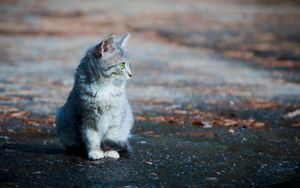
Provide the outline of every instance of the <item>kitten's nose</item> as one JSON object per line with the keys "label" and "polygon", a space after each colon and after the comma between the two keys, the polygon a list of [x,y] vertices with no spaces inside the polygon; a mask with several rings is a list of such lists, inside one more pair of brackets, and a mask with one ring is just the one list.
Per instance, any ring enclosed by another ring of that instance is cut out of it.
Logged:
{"label": "kitten's nose", "polygon": [[132,73],[128,73],[128,76],[131,77],[132,77]]}

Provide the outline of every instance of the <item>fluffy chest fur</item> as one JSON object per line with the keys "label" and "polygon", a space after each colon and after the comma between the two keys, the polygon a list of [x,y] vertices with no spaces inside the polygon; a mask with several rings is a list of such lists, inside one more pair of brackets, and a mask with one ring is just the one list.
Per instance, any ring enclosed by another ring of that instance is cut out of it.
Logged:
{"label": "fluffy chest fur", "polygon": [[83,101],[90,102],[90,104],[94,106],[95,105],[98,107],[103,108],[102,110],[108,107],[114,107],[121,103],[125,98],[125,94],[124,87],[117,87],[111,84],[96,84],[98,83],[94,84],[85,85],[81,88],[82,92],[86,94],[82,96]]}
{"label": "fluffy chest fur", "polygon": [[109,84],[103,84],[101,85],[97,84],[88,85],[84,86],[85,91],[86,95],[82,95],[83,102],[85,107],[92,110],[95,115],[95,117],[97,124],[97,130],[101,130],[102,136],[108,129],[112,127],[116,127],[121,125],[124,118],[127,107],[128,102],[125,93],[124,87],[122,88]]}
{"label": "fluffy chest fur", "polygon": [[123,94],[124,96],[124,87],[120,88],[116,87],[112,85],[104,85],[104,86],[93,88],[93,89],[96,94],[94,99],[100,103],[105,103],[113,105],[114,104],[119,102],[120,99],[121,101]]}
{"label": "fluffy chest fur", "polygon": [[99,89],[95,97],[96,102],[97,100],[98,108],[98,121],[97,128],[102,131],[102,136],[104,136],[109,128],[118,127],[122,126],[122,121],[124,120],[125,112],[126,109],[124,105],[125,104],[127,100],[125,96],[124,90],[121,89],[111,85],[106,85],[106,86],[99,88]]}

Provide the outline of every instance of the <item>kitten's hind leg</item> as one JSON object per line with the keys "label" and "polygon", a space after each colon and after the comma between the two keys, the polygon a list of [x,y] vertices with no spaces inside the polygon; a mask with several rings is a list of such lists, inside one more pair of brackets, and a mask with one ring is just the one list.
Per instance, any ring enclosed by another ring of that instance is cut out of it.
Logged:
{"label": "kitten's hind leg", "polygon": [[101,145],[103,149],[105,152],[105,157],[114,158],[119,158],[120,156],[120,155],[126,158],[128,158],[131,152],[131,148],[129,143],[126,139],[126,141],[120,141],[107,139],[103,141]]}
{"label": "kitten's hind leg", "polygon": [[128,150],[129,146],[127,139],[126,141],[115,141],[108,139],[107,139],[103,141],[101,145],[102,147],[105,151],[110,150],[114,150],[120,152]]}
{"label": "kitten's hind leg", "polygon": [[128,141],[129,128],[125,127],[114,127],[109,129],[105,135],[105,136],[101,144],[103,150],[107,152],[105,155],[108,157],[110,157],[115,158],[116,154],[117,153],[127,158],[129,157],[129,153],[131,150],[131,148]]}

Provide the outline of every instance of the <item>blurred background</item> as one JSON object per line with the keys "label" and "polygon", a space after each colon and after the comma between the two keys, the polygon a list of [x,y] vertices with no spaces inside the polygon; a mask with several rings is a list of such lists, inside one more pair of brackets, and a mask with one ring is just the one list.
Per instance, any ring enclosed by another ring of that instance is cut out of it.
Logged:
{"label": "blurred background", "polygon": [[[1,1],[0,47],[2,97],[14,97],[20,108],[27,109],[38,115],[52,114],[58,106],[63,104],[73,83],[73,73],[81,58],[88,47],[101,41],[103,37],[113,33],[119,37],[128,31],[132,36],[128,47],[133,59],[133,69],[135,76],[132,80],[132,84],[128,87],[129,97],[136,101],[148,101],[152,99],[169,102],[177,100],[199,106],[199,103],[214,103],[229,95],[233,97],[268,97],[280,99],[287,93],[298,95],[299,87],[291,88],[286,85],[299,83],[300,78],[299,69],[300,52],[299,43],[299,7],[296,1],[256,1],[252,0],[240,1],[236,0],[224,1],[123,1],[65,1],[61,2],[49,1],[29,1]],[[141,105],[137,104],[134,109],[138,111]],[[225,102],[230,102],[227,97]]]}
{"label": "blurred background", "polygon": [[[15,170],[24,165],[18,163],[18,152],[40,150],[36,143],[53,146],[61,154],[59,143],[55,135],[54,115],[57,108],[63,105],[73,85],[75,70],[87,48],[99,42],[110,33],[120,37],[126,33],[132,34],[127,47],[132,57],[132,68],[134,76],[127,87],[127,92],[135,114],[136,123],[133,132],[133,142],[136,148],[142,147],[152,150],[155,144],[160,145],[154,154],[141,151],[137,156],[143,165],[146,160],[151,172],[140,171],[144,178],[136,180],[137,184],[144,181],[161,182],[168,184],[173,177],[180,177],[176,185],[211,183],[229,182],[228,177],[236,176],[240,178],[230,183],[245,185],[266,185],[288,181],[299,176],[300,78],[300,3],[295,0],[211,0],[169,0],[89,1],[69,0],[61,1],[39,0],[0,0],[0,131],[2,148],[5,152],[9,148],[17,153],[9,163],[9,167],[2,168],[4,182],[12,182],[13,177],[29,170]],[[185,156],[196,156],[178,172],[163,162],[170,160],[162,152],[172,152],[176,151],[173,165],[178,165]],[[224,158],[212,157],[219,151],[231,159],[242,160],[236,156],[250,156],[238,170],[230,169],[234,162]],[[169,175],[161,175],[162,171],[154,168],[155,164],[164,163],[163,169],[169,169]],[[262,157],[262,162],[258,164],[257,159],[264,152],[268,153],[268,157]],[[19,185],[29,179],[27,175],[18,179]],[[41,149],[40,155],[46,158],[47,150]],[[28,164],[35,159],[34,154],[29,155]],[[225,177],[221,169],[229,168]],[[268,164],[261,171],[257,171],[263,164]],[[248,141],[246,146],[234,146]],[[17,143],[28,143],[30,146],[21,146]],[[129,172],[139,169],[137,164]],[[4,152],[5,157],[13,154]],[[186,152],[181,154],[176,148]],[[203,167],[204,164],[216,167]],[[124,176],[119,183],[128,178]],[[256,177],[257,172],[263,176]],[[156,162],[150,159],[159,158]],[[212,143],[217,144],[211,149]],[[218,163],[222,158],[223,164]],[[277,157],[283,155],[285,159]],[[38,174],[47,173],[42,171]]]}

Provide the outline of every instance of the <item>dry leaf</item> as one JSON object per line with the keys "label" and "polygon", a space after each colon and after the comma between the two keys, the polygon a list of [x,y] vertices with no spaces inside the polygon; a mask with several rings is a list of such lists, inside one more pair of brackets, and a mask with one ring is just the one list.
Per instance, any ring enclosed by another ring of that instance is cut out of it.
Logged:
{"label": "dry leaf", "polygon": [[150,121],[161,122],[165,122],[165,117],[161,116],[150,117],[142,116],[137,116],[136,115],[135,120],[140,121]]}
{"label": "dry leaf", "polygon": [[18,111],[20,112],[15,112],[10,115],[12,118],[26,118],[28,116],[29,112],[25,111]]}
{"label": "dry leaf", "polygon": [[147,117],[147,120],[151,121],[160,122],[165,122],[165,117],[163,116],[158,116],[154,117]]}
{"label": "dry leaf", "polygon": [[298,128],[300,128],[300,122],[296,123],[293,123],[292,126]]}
{"label": "dry leaf", "polygon": [[193,109],[189,111],[189,114],[192,115],[196,115],[200,113],[201,112],[197,109]]}
{"label": "dry leaf", "polygon": [[157,138],[161,136],[157,133],[153,131],[149,131],[141,133],[141,134],[145,136],[153,137]]}
{"label": "dry leaf", "polygon": [[146,121],[148,119],[146,117],[140,116],[135,116],[135,120],[138,121]]}
{"label": "dry leaf", "polygon": [[27,125],[36,126],[40,125],[39,121],[35,119],[25,119],[23,122]]}
{"label": "dry leaf", "polygon": [[298,109],[292,112],[290,112],[282,117],[286,118],[290,118],[290,119],[294,118],[299,115],[300,115],[300,109]]}
{"label": "dry leaf", "polygon": [[197,126],[201,126],[201,128],[204,124],[203,125],[202,121],[198,120],[193,120],[192,123],[192,125]]}
{"label": "dry leaf", "polygon": [[267,108],[276,108],[278,105],[279,104],[269,101],[253,100],[250,100],[249,102],[252,107],[256,109]]}
{"label": "dry leaf", "polygon": [[165,122],[167,123],[172,124],[180,124],[178,122],[173,119],[169,119]]}
{"label": "dry leaf", "polygon": [[49,117],[44,120],[44,124],[49,125],[54,125],[55,123],[55,117],[53,116],[51,116]]}
{"label": "dry leaf", "polygon": [[35,126],[44,125],[50,125],[54,126],[55,122],[55,118],[54,116],[50,116],[50,117],[43,119],[39,119],[29,118],[23,119],[23,122],[27,125]]}
{"label": "dry leaf", "polygon": [[238,122],[237,120],[227,119],[222,120],[224,121],[224,126],[235,126],[239,123]]}
{"label": "dry leaf", "polygon": [[253,125],[254,128],[261,128],[265,127],[265,123],[261,122],[255,122]]}
{"label": "dry leaf", "polygon": [[212,124],[210,122],[206,121],[204,121],[203,124],[203,128],[212,128]]}
{"label": "dry leaf", "polygon": [[184,110],[174,110],[173,112],[176,114],[182,115],[186,115],[188,112]]}
{"label": "dry leaf", "polygon": [[217,119],[213,121],[213,125],[218,125],[219,126],[224,125],[224,124],[223,120],[219,119]]}
{"label": "dry leaf", "polygon": [[8,101],[16,103],[17,102],[21,100],[22,98],[21,97],[9,96],[0,96],[0,101]]}

